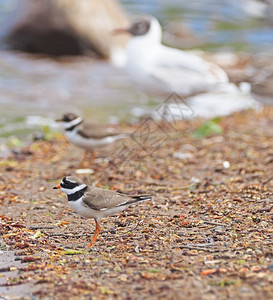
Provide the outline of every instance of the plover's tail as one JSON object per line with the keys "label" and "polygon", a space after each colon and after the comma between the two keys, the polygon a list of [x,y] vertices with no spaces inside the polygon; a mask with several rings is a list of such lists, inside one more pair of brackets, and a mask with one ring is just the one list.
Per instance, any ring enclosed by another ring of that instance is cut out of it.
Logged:
{"label": "plover's tail", "polygon": [[126,206],[139,202],[152,200],[152,196],[148,195],[138,195],[134,196],[131,196],[129,197],[133,199],[131,200],[119,205],[120,206]]}
{"label": "plover's tail", "polygon": [[116,137],[119,139],[126,138],[130,137],[131,133],[120,133],[122,134],[118,134]]}

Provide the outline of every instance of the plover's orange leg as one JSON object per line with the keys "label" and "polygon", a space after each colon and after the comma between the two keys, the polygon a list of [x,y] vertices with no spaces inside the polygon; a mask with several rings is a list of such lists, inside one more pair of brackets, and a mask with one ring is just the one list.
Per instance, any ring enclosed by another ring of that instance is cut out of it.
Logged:
{"label": "plover's orange leg", "polygon": [[84,153],[81,161],[79,165],[81,167],[83,167],[86,160],[87,160],[89,153],[89,151],[88,150],[84,150]]}
{"label": "plover's orange leg", "polygon": [[101,227],[97,220],[95,220],[96,224],[96,227],[95,232],[90,244],[89,243],[89,247],[93,247],[98,236],[101,231]]}
{"label": "plover's orange leg", "polygon": [[96,157],[96,151],[94,150],[90,153],[92,153],[92,156],[89,163],[89,166],[92,166],[94,161]]}

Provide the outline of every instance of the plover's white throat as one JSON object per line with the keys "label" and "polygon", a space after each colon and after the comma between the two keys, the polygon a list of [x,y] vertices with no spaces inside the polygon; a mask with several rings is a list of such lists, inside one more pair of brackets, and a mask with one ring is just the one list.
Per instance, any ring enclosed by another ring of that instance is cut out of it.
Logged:
{"label": "plover's white throat", "polygon": [[107,190],[95,187],[87,186],[83,181],[76,177],[72,176],[67,177],[63,178],[62,182],[57,186],[53,189],[62,189],[63,192],[67,194],[69,205],[80,215],[87,218],[94,218],[96,223],[96,229],[90,245],[93,246],[101,230],[100,223],[101,218],[113,215],[127,208],[129,205],[145,201],[151,200],[151,196],[146,195],[130,196],[116,192],[117,191]]}
{"label": "plover's white throat", "polygon": [[155,17],[147,16],[135,21],[129,28],[115,29],[115,34],[127,32],[133,35],[127,45],[127,61],[126,66],[129,72],[136,81],[142,86],[153,92],[163,94],[168,94],[176,92],[181,95],[188,95],[211,90],[216,85],[228,82],[228,78],[226,74],[220,67],[213,63],[204,60],[200,57],[191,53],[161,45],[162,31],[160,24]]}
{"label": "plover's white throat", "polygon": [[81,166],[86,159],[89,152],[92,152],[92,162],[95,157],[95,150],[98,148],[104,147],[111,144],[117,140],[124,138],[128,136],[128,134],[117,132],[105,127],[101,125],[93,124],[85,122],[82,118],[78,116],[73,113],[65,113],[61,119],[56,120],[57,122],[61,122],[65,129],[65,134],[69,141],[75,145],[85,150],[83,158],[80,164]]}

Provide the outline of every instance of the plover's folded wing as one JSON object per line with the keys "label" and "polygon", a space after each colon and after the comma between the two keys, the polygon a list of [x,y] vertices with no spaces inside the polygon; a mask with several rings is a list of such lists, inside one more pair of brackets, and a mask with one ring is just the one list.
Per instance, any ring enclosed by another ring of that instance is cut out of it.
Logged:
{"label": "plover's folded wing", "polygon": [[89,187],[85,194],[83,198],[83,203],[90,208],[96,210],[100,211],[110,209],[116,207],[123,206],[127,206],[137,202],[146,201],[151,200],[151,196],[146,195],[134,196],[130,196],[116,192],[117,191],[108,190],[95,187]]}
{"label": "plover's folded wing", "polygon": [[113,129],[105,127],[106,126],[98,124],[86,123],[84,122],[82,125],[78,130],[78,134],[86,138],[101,139],[111,136],[116,136],[122,133],[113,130]]}

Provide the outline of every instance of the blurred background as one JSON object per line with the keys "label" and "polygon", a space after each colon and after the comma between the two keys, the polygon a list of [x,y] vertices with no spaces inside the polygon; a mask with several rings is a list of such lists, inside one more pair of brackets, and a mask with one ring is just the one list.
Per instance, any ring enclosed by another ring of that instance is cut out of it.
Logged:
{"label": "blurred background", "polygon": [[[41,126],[46,126],[52,124],[52,120],[66,112],[75,111],[94,121],[113,122],[134,118],[134,112],[140,108],[144,109],[153,103],[153,99],[137,88],[128,76],[125,71],[112,65],[109,61],[95,59],[88,56],[62,56],[57,58],[45,55],[37,55],[15,51],[4,43],[7,34],[18,25],[14,26],[23,13],[22,4],[26,5],[32,1],[23,0],[0,0],[0,36],[2,40],[0,55],[0,137],[3,143],[13,135],[21,139]],[[164,33],[163,40],[165,44],[183,49],[194,49],[203,50],[202,55],[214,61],[225,69],[233,82],[246,81],[251,82],[254,95],[260,102],[273,103],[273,93],[271,84],[273,71],[273,6],[271,1],[241,0],[168,0],[121,0],[121,4],[124,11],[125,19],[135,15],[150,14],[158,18],[162,24]],[[89,18],[92,22],[92,13]]]}

